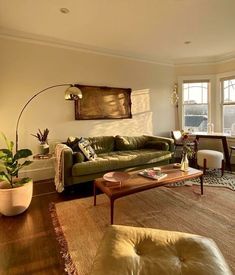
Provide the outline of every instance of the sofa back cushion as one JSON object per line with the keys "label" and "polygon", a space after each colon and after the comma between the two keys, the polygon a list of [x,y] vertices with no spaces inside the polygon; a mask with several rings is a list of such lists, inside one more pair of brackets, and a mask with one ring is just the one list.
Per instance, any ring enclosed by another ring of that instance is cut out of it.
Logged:
{"label": "sofa back cushion", "polygon": [[142,149],[144,148],[147,141],[147,137],[145,136],[121,136],[117,135],[115,138],[115,150],[119,151],[128,150],[135,150]]}
{"label": "sofa back cushion", "polygon": [[94,137],[86,138],[89,140],[90,144],[94,150],[95,150],[96,154],[106,153],[114,151],[114,143],[115,141],[113,136],[100,136],[98,137]]}

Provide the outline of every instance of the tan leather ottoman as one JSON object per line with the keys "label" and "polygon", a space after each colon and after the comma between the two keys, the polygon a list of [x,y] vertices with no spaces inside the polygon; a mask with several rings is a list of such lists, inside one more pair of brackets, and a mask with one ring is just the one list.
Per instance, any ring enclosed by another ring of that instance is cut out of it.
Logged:
{"label": "tan leather ottoman", "polygon": [[102,241],[95,258],[91,275],[179,275],[232,275],[232,274],[220,251],[214,241],[210,239],[196,235],[184,233],[159,230],[153,229],[113,225],[109,227]]}

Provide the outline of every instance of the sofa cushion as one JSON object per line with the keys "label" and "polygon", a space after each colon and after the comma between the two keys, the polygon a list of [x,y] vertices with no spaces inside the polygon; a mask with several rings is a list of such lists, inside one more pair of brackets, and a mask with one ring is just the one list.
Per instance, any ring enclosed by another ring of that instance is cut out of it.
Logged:
{"label": "sofa cushion", "polygon": [[152,140],[148,141],[147,142],[145,145],[146,148],[156,149],[158,150],[162,150],[169,151],[169,144],[167,142],[159,141],[150,141]]}
{"label": "sofa cushion", "polygon": [[117,135],[115,138],[115,150],[119,151],[128,150],[133,150],[142,149],[144,148],[147,141],[147,137],[143,136],[123,136]]}
{"label": "sofa cushion", "polygon": [[116,151],[103,154],[99,154],[95,161],[89,161],[81,163],[77,163],[73,165],[72,172],[72,176],[78,176],[110,171],[125,168],[139,166],[139,165],[155,163],[171,158],[171,153],[168,151],[157,151],[153,149],[140,149],[142,150],[120,151]]}
{"label": "sofa cushion", "polygon": [[78,143],[81,138],[77,137],[73,137],[72,136],[68,137],[66,144],[66,145],[72,149],[74,153],[75,152],[80,152],[80,147],[79,149]]}
{"label": "sofa cushion", "polygon": [[86,138],[89,140],[90,144],[94,150],[95,150],[96,154],[107,153],[113,151],[114,151],[114,143],[115,141],[113,136],[98,136],[100,137],[96,137]]}
{"label": "sofa cushion", "polygon": [[94,160],[98,157],[97,156],[94,150],[90,144],[89,140],[82,138],[78,141],[78,145],[80,149],[84,155],[88,160]]}

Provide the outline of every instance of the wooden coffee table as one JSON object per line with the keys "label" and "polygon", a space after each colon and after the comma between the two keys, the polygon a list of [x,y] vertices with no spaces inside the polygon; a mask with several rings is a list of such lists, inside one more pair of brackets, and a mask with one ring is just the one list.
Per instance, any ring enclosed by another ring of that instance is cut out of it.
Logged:
{"label": "wooden coffee table", "polygon": [[203,194],[203,172],[199,170],[190,167],[187,172],[180,171],[180,169],[173,168],[173,164],[161,166],[162,172],[167,173],[167,177],[163,178],[164,179],[158,181],[151,179],[138,175],[138,171],[130,172],[131,177],[127,180],[118,185],[110,186],[110,183],[106,181],[102,178],[99,178],[94,181],[94,207],[96,204],[96,189],[99,189],[109,197],[110,201],[110,206],[111,224],[113,224],[114,205],[114,201],[119,198],[129,195],[165,185],[194,178],[200,178],[201,188],[201,194]]}

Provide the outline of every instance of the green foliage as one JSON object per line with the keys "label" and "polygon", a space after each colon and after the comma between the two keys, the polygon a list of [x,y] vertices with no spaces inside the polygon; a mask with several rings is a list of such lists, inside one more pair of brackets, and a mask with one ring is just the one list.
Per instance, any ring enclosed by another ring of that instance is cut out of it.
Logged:
{"label": "green foliage", "polygon": [[24,167],[29,165],[33,162],[28,160],[27,160],[20,162],[20,160],[21,160],[28,157],[32,155],[32,151],[28,149],[22,149],[18,151],[14,154],[13,151],[14,144],[13,142],[8,140],[6,136],[2,133],[1,134],[1,135],[6,144],[7,149],[0,149],[0,180],[2,180],[6,181],[10,183],[12,187],[15,187],[23,184],[29,181],[30,179],[28,178],[24,178],[19,180],[15,185],[14,180],[14,179],[18,174],[19,170],[20,170]]}

